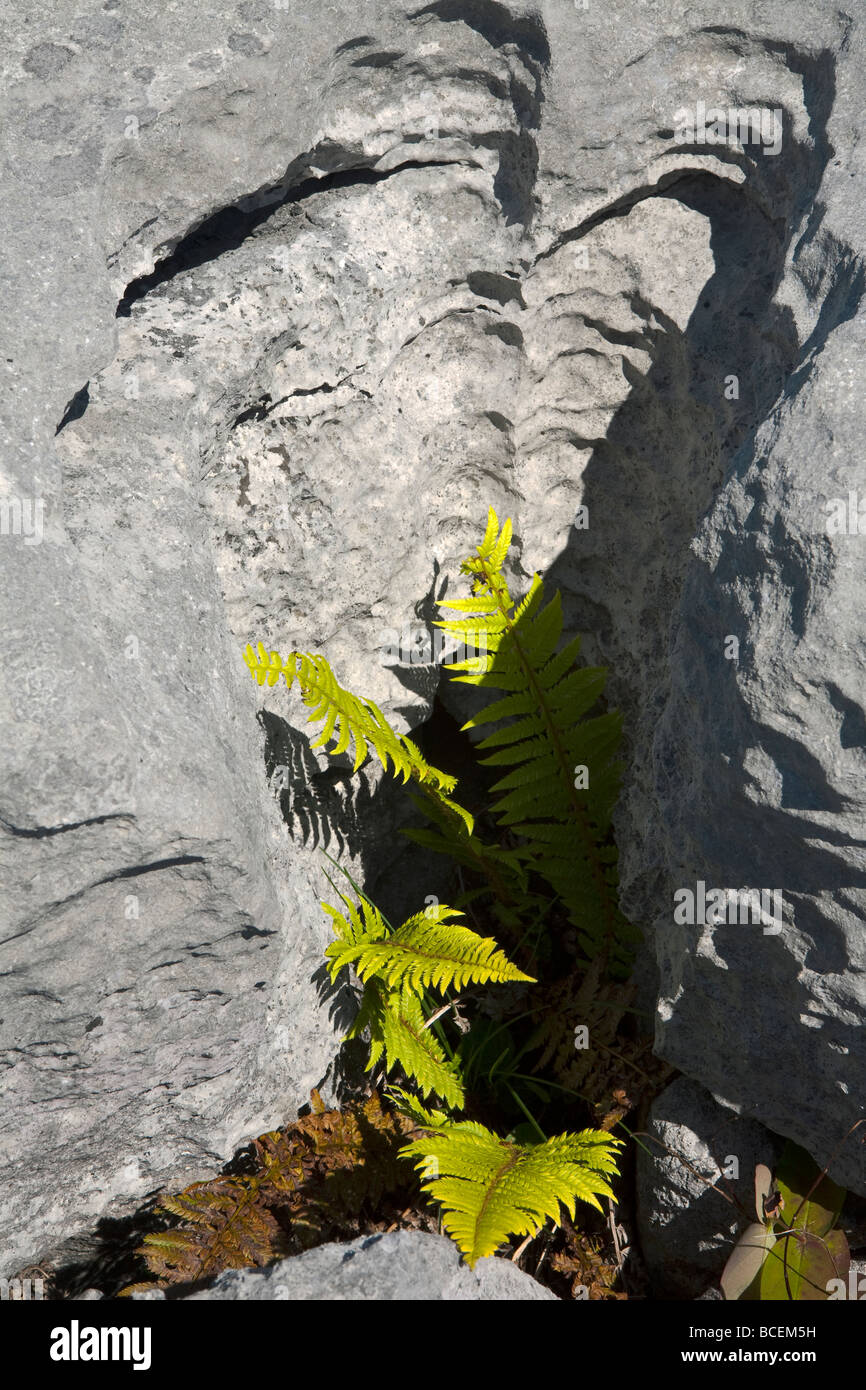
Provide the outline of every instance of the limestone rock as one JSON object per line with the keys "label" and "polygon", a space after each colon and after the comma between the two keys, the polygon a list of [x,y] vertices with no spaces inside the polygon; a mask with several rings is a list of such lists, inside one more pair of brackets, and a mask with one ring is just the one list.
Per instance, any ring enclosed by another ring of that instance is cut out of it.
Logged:
{"label": "limestone rock", "polygon": [[346,1244],[330,1243],[260,1270],[225,1271],[209,1288],[188,1296],[190,1300],[242,1301],[542,1301],[558,1301],[553,1293],[507,1260],[491,1257],[480,1259],[472,1270],[462,1262],[456,1246],[448,1238],[422,1232],[398,1231],[386,1234],[363,1237]]}
{"label": "limestone rock", "polygon": [[[372,883],[394,861],[389,834],[362,832],[360,817],[401,817],[374,773],[355,779],[311,754],[289,695],[252,686],[239,653],[248,640],[324,651],[346,685],[376,699],[404,730],[425,720],[441,683],[432,608],[494,507],[515,519],[517,579],[538,567],[563,590],[568,624],[586,632],[586,657],[611,664],[610,693],[626,712],[628,771],[618,819],[625,907],[652,932],[661,968],[658,1050],[718,1094],[824,1158],[863,1109],[862,761],[861,537],[826,533],[827,505],[857,489],[862,382],[863,22],[798,0],[731,0],[722,26],[710,0],[592,6],[441,0],[413,11],[384,0],[319,6],[196,0],[180,25],[159,9],[113,0],[92,14],[10,0],[3,11],[3,389],[0,393],[0,721],[4,1109],[1,1117],[3,1258],[10,1271],[154,1189],[211,1173],[244,1138],[290,1117],[328,1070],[340,1029],[339,1005],[321,998],[321,847],[336,849]],[[681,928],[672,922],[673,890],[699,881],[783,891],[785,931]],[[683,110],[733,109],[737,139],[683,138]],[[863,1148],[851,1149],[834,1174],[864,1192]],[[433,869],[415,864],[418,898],[436,890]],[[283,794],[266,783],[277,765],[290,769]],[[740,663],[724,659],[726,635],[739,637]],[[453,686],[441,694],[457,714],[467,709]]]}
{"label": "limestone rock", "polygon": [[738,1235],[754,1217],[755,1167],[762,1162],[772,1169],[782,1148],[779,1140],[756,1122],[741,1117],[721,1105],[698,1084],[681,1077],[669,1085],[652,1104],[647,1135],[637,1155],[638,1203],[638,1234],[654,1297],[681,1299],[718,1296],[720,1278]]}

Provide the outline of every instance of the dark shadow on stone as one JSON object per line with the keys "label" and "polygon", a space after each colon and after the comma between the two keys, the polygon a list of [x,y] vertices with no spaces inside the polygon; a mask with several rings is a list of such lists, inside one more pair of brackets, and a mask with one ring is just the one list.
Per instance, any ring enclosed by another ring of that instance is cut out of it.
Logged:
{"label": "dark shadow on stone", "polygon": [[550,65],[551,53],[545,26],[538,15],[515,16],[508,7],[493,0],[435,0],[431,4],[406,13],[409,20],[436,18],[443,22],[462,22],[480,34],[491,47],[500,48],[513,43],[525,58],[546,70]]}
{"label": "dark shadow on stone", "polygon": [[[339,167],[319,177],[301,177],[297,183],[291,180],[303,171],[292,165],[281,183],[260,189],[209,215],[177,241],[172,251],[157,262],[153,271],[130,282],[117,306],[116,317],[130,317],[133,305],[155,290],[187,271],[208,263],[239,247],[280,209],[290,205],[297,207],[315,195],[354,187],[373,186],[407,170],[439,167],[448,160],[408,160],[388,170],[378,171],[370,167]],[[334,146],[332,156],[335,164],[344,166],[349,155],[340,147]],[[327,149],[316,149],[317,164],[324,165],[327,161]]]}
{"label": "dark shadow on stone", "polygon": [[[361,994],[360,986],[356,988],[349,983],[346,970],[342,971],[335,982],[331,981],[327,962],[323,962],[316,970],[311,978],[315,986],[320,1005],[328,1007],[328,1017],[335,1031],[342,1035],[346,1033],[357,1015]],[[339,901],[334,901],[333,905],[341,909]]]}
{"label": "dark shadow on stone", "polygon": [[90,403],[89,388],[89,380],[71,399],[67,405],[63,415],[55,431],[55,436],[59,434],[68,424],[83,417]]}
{"label": "dark shadow on stone", "polygon": [[51,1298],[77,1300],[89,1288],[99,1289],[105,1297],[115,1297],[120,1290],[130,1283],[144,1281],[150,1278],[143,1263],[135,1253],[146,1235],[166,1228],[166,1217],[154,1211],[160,1192],[149,1194],[136,1211],[125,1217],[100,1219],[92,1232],[86,1232],[62,1244],[52,1262],[50,1281]]}

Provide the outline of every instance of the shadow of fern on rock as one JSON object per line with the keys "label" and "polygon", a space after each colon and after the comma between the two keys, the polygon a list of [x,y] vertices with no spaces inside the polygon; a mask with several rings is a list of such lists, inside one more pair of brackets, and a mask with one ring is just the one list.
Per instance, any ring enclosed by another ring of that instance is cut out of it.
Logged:
{"label": "shadow of fern on rock", "polygon": [[262,710],[258,718],[266,733],[265,764],[268,781],[279,801],[282,815],[292,838],[311,848],[322,848],[339,854],[359,855],[369,834],[373,796],[370,781],[363,768],[354,775],[349,766],[320,768],[306,735],[292,727],[286,720],[270,711]]}

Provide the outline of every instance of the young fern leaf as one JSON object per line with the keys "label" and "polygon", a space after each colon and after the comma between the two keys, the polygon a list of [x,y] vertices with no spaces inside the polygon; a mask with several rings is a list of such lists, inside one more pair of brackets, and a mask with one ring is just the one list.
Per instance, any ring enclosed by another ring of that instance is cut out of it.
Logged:
{"label": "young fern leaf", "polygon": [[388,935],[372,934],[332,943],[326,950],[333,979],[340,968],[352,964],[362,982],[375,976],[391,987],[402,987],[419,994],[425,987],[462,989],[468,984],[479,984],[534,980],[509,962],[493,938],[484,938],[451,920],[462,915],[443,904],[414,915]]}
{"label": "young fern leaf", "polygon": [[358,1016],[346,1036],[352,1038],[369,1028],[369,1058],[366,1070],[371,1071],[384,1055],[386,1073],[398,1067],[415,1082],[422,1096],[437,1095],[452,1109],[461,1110],[465,1102],[465,1091],[457,1067],[446,1057],[443,1047],[425,1019],[421,1001],[416,993],[407,987],[390,988],[374,977],[367,983]]}
{"label": "young fern leaf", "polygon": [[603,1131],[587,1130],[577,1134],[562,1134],[536,1145],[521,1145],[502,1139],[477,1122],[465,1121],[437,1126],[431,1133],[404,1146],[401,1153],[414,1160],[428,1195],[443,1205],[443,1225],[472,1267],[483,1256],[492,1255],[508,1237],[535,1234],[548,1219],[559,1223],[561,1205],[573,1220],[577,1199],[600,1209],[599,1196],[614,1198],[607,1177],[616,1174],[616,1149],[622,1144]]}
{"label": "young fern leaf", "polygon": [[[390,929],[381,913],[369,899],[363,898],[359,908],[348,899],[344,898],[349,913],[348,917],[336,908],[324,901],[320,904],[324,911],[331,917],[332,926],[339,941],[326,948],[326,955],[330,955],[337,944],[348,949],[359,943],[369,943],[385,940],[389,935]],[[334,965],[332,961],[330,968],[332,983],[343,964]]]}
{"label": "young fern leaf", "polygon": [[358,1037],[369,1029],[370,1053],[367,1070],[371,1070],[384,1056],[388,1072],[398,1065],[416,1083],[423,1094],[436,1093],[453,1108],[463,1108],[464,1092],[457,1068],[446,1058],[443,1048],[424,1017],[421,997],[426,987],[462,989],[466,984],[532,980],[506,959],[492,938],[483,938],[452,920],[461,915],[445,905],[415,915],[391,932],[375,905],[363,898],[359,909],[347,900],[348,916],[329,904],[321,904],[332,918],[337,939],[325,949],[332,982],[344,967],[353,966],[365,986],[359,1012],[346,1038]]}
{"label": "young fern leaf", "polygon": [[473,578],[472,598],[446,601],[439,606],[472,615],[466,618],[441,620],[436,625],[466,643],[470,633],[486,657],[456,662],[448,667],[457,681],[507,692],[462,726],[467,729],[508,720],[477,745],[484,764],[510,769],[493,784],[494,812],[501,826],[524,837],[525,865],[544,878],[564,904],[590,959],[606,949],[613,967],[624,969],[635,931],[618,910],[615,849],[607,840],[622,767],[615,759],[622,727],[618,712],[584,719],[603,691],[606,673],[600,668],[574,669],[581,639],[575,637],[557,654],[563,624],[560,594],[543,606],[543,581],[536,573],[526,596],[517,604],[501,571],[512,535],[509,521],[500,528],[495,511],[491,508],[485,535],[476,555],[463,562],[462,571]]}
{"label": "young fern leaf", "polygon": [[427,763],[411,740],[394,732],[379,708],[373,701],[360,698],[340,686],[326,659],[320,655],[293,651],[284,659],[275,651],[268,652],[260,642],[255,651],[248,643],[243,658],[257,684],[274,686],[283,676],[290,691],[297,679],[304,704],[311,710],[308,723],[325,721],[320,735],[311,746],[324,748],[333,738],[334,746],[325,750],[332,757],[346,752],[353,741],[355,750],[354,771],[359,769],[372,747],[386,771],[391,771],[405,782],[414,781],[448,819],[469,836],[473,831],[473,818],[469,812],[449,797],[456,785],[456,779]]}

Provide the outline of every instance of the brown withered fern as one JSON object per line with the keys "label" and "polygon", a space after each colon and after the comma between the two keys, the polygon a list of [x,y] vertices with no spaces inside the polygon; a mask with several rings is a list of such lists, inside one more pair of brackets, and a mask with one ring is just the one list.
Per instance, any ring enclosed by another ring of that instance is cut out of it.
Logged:
{"label": "brown withered fern", "polygon": [[384,1109],[377,1093],[343,1111],[326,1109],[317,1091],[311,1092],[312,1112],[284,1129],[262,1135],[252,1144],[256,1172],[193,1183],[179,1194],[161,1198],[156,1208],[176,1218],[178,1225],[146,1236],[138,1252],[154,1279],[127,1286],[120,1295],[209,1279],[226,1269],[260,1267],[334,1237],[356,1234],[365,1208],[374,1211],[386,1195],[418,1190],[411,1166],[399,1160],[399,1147],[416,1133],[412,1120]]}

